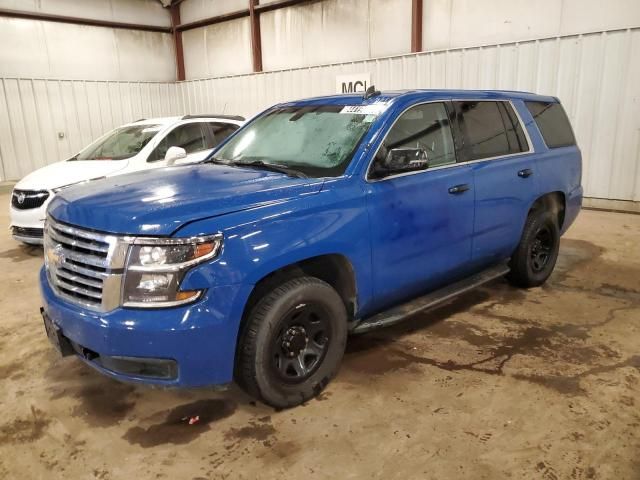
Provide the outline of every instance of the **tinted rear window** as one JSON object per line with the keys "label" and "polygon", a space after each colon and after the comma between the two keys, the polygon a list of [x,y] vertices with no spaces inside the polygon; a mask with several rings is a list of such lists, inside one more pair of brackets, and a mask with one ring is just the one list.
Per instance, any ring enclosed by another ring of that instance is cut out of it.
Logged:
{"label": "tinted rear window", "polygon": [[460,101],[454,102],[459,123],[464,136],[463,160],[473,160],[501,156],[528,151],[528,145],[524,133],[517,116],[508,102],[484,101]]}
{"label": "tinted rear window", "polygon": [[561,104],[559,103],[535,102],[525,102],[527,107],[532,115],[541,133],[546,144],[550,148],[554,148],[575,145],[575,139],[567,116]]}

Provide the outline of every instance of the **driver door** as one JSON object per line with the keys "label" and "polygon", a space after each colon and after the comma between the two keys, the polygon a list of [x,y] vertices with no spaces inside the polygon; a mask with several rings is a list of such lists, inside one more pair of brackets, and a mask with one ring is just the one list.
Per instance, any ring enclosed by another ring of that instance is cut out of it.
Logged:
{"label": "driver door", "polygon": [[[388,133],[377,153],[369,172],[378,172],[375,178],[368,178],[367,205],[370,220],[373,264],[375,308],[381,309],[447,283],[465,271],[471,258],[474,210],[473,174],[470,167],[456,162],[456,158],[449,102],[432,102],[413,106],[400,115]],[[426,151],[427,161],[419,170],[381,175],[376,167],[393,149],[420,149],[422,154]]]}

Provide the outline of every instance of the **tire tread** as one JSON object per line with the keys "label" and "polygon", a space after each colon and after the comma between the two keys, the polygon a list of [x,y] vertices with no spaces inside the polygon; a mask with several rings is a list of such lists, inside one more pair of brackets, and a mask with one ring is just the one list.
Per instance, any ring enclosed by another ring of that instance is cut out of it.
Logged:
{"label": "tire tread", "polygon": [[[313,286],[317,288],[328,289],[328,294],[334,293],[337,297],[337,292],[327,283],[315,277],[302,276],[290,279],[276,286],[262,297],[254,306],[248,316],[244,327],[241,331],[236,358],[235,375],[236,382],[250,395],[259,399],[263,402],[278,407],[285,408],[297,405],[307,400],[310,396],[300,391],[300,398],[292,399],[283,404],[275,405],[273,401],[266,397],[260,388],[257,378],[256,362],[258,335],[261,327],[265,321],[267,316],[279,299],[287,295],[292,291],[307,286]],[[332,376],[337,372],[332,372]]]}

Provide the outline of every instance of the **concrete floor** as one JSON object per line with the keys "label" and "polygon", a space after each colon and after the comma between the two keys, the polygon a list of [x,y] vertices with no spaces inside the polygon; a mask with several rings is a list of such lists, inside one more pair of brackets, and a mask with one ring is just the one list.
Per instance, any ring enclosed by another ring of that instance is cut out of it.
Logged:
{"label": "concrete floor", "polygon": [[[585,211],[563,240],[558,268],[545,287],[527,291],[515,290],[501,280],[395,328],[351,339],[341,372],[320,398],[296,409],[278,412],[251,400],[235,388],[227,392],[154,390],[117,383],[94,372],[76,359],[58,359],[46,339],[40,318],[36,273],[41,264],[42,251],[18,246],[6,233],[7,211],[0,211],[0,379],[0,478],[179,479],[331,478],[470,479],[640,479],[640,216],[590,211]],[[190,426],[182,418],[199,414],[201,422]],[[0,205],[8,204],[8,195],[0,195]]]}

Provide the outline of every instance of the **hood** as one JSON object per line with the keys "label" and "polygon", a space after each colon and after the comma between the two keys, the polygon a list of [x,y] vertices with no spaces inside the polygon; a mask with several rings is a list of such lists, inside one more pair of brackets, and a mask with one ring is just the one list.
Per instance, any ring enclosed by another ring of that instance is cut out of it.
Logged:
{"label": "hood", "polygon": [[170,235],[182,226],[195,220],[222,215],[272,203],[281,202],[320,191],[323,183],[321,179],[292,178],[279,173],[247,168],[241,168],[209,164],[168,167],[122,175],[81,185],[64,190],[57,195],[49,206],[49,213],[58,220],[82,227],[119,234],[138,235]]}
{"label": "hood", "polygon": [[77,161],[73,161],[63,161],[51,164],[32,172],[17,183],[15,189],[34,190],[52,189],[114,174],[127,166],[128,160],[103,160]]}

